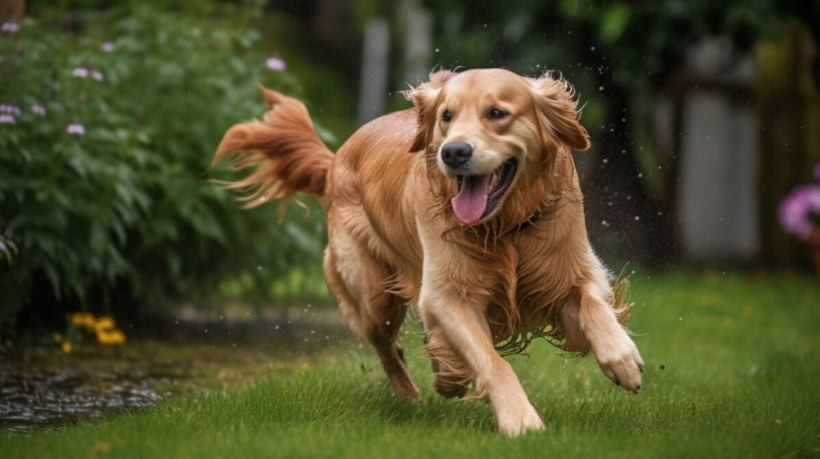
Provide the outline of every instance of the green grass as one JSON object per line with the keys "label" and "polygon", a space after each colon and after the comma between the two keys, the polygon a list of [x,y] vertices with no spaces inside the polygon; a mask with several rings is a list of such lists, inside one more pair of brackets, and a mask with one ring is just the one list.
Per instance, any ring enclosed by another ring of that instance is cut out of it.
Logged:
{"label": "green grass", "polygon": [[[285,457],[292,456],[353,457],[644,457],[820,457],[820,336],[820,281],[786,275],[680,275],[633,279],[632,300],[635,304],[630,324],[647,365],[643,387],[639,395],[630,394],[606,380],[591,357],[566,359],[542,341],[530,347],[531,356],[510,358],[532,401],[546,423],[547,430],[508,440],[496,432],[492,412],[484,402],[443,400],[432,389],[429,362],[409,356],[411,371],[423,392],[424,401],[416,406],[392,396],[375,357],[367,347],[321,356],[308,368],[274,373],[252,385],[195,398],[173,400],[154,410],[121,416],[92,425],[73,426],[60,432],[0,436],[2,457],[85,457],[104,452],[116,457]],[[408,348],[421,346],[419,328],[410,326],[402,338]]]}

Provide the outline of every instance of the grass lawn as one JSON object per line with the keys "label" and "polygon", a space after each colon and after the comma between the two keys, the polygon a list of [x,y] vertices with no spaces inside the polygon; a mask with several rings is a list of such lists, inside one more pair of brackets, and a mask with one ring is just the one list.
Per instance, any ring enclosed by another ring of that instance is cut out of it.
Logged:
{"label": "grass lawn", "polygon": [[630,325],[647,365],[641,394],[630,394],[605,379],[593,358],[565,358],[541,341],[530,347],[530,357],[509,358],[546,426],[546,430],[509,440],[496,432],[490,406],[476,401],[446,401],[434,392],[428,361],[414,358],[421,343],[419,327],[407,327],[403,338],[412,372],[425,400],[415,406],[393,396],[373,352],[365,347],[319,356],[310,367],[272,373],[265,379],[246,386],[198,397],[172,400],[153,410],[116,417],[96,424],[72,426],[64,431],[0,436],[2,457],[88,457],[99,453],[119,457],[380,457],[683,457],[820,457],[820,280],[786,275],[674,275],[634,278],[631,299],[635,304]]}

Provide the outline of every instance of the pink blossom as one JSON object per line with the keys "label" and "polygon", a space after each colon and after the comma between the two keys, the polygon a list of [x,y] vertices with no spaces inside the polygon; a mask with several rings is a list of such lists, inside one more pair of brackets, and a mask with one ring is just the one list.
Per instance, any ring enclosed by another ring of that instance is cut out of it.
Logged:
{"label": "pink blossom", "polygon": [[95,70],[91,74],[92,78],[98,81],[103,81],[104,79],[103,75],[99,72]]}
{"label": "pink blossom", "polygon": [[115,47],[114,43],[110,42],[106,42],[102,43],[101,48],[102,51],[107,53],[111,53],[115,51]]}
{"label": "pink blossom", "polygon": [[17,23],[13,22],[4,22],[0,28],[2,32],[14,33],[18,31],[20,27]]}
{"label": "pink blossom", "polygon": [[273,56],[268,58],[265,63],[267,68],[277,71],[284,71],[287,66],[284,60],[277,56]]}
{"label": "pink blossom", "polygon": [[89,74],[87,69],[80,67],[81,68],[76,68],[72,71],[72,75],[75,77],[80,78],[87,78]]}
{"label": "pink blossom", "polygon": [[4,105],[0,105],[0,113],[6,113],[14,115],[20,115],[21,113],[20,108],[14,105],[2,104]]}
{"label": "pink blossom", "polygon": [[85,130],[83,125],[79,123],[72,123],[67,126],[67,132],[70,134],[83,135],[85,134]]}
{"label": "pink blossom", "polygon": [[9,114],[3,113],[4,114],[0,114],[0,124],[15,124],[15,119],[13,116]]}
{"label": "pink blossom", "polygon": [[32,105],[31,110],[34,113],[42,117],[44,117],[46,113],[46,109],[42,106],[40,105]]}
{"label": "pink blossom", "polygon": [[786,232],[793,233],[803,237],[808,237],[820,216],[820,185],[811,184],[799,186],[792,190],[793,191],[782,200],[778,209],[778,214],[781,225]]}

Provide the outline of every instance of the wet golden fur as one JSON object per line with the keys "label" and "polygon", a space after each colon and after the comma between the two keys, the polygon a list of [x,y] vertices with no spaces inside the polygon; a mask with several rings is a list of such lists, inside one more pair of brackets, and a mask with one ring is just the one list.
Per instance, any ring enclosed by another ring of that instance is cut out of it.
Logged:
{"label": "wet golden fur", "polygon": [[[396,393],[416,401],[421,397],[407,370],[397,335],[409,304],[425,324],[426,348],[436,373],[435,388],[445,396],[463,396],[470,382],[475,386],[475,397],[486,399],[493,407],[500,430],[509,436],[544,427],[513,372],[497,351],[521,352],[533,337],[547,336],[569,352],[593,352],[606,375],[629,390],[638,391],[643,363],[636,347],[624,330],[629,309],[615,297],[604,267],[590,248],[585,227],[581,192],[570,149],[585,150],[589,145],[586,131],[580,124],[570,84],[548,74],[538,78],[526,78],[504,70],[488,69],[456,73],[441,71],[405,94],[415,108],[386,115],[363,126],[333,155],[317,138],[305,107],[295,99],[261,88],[269,109],[262,120],[232,126],[218,148],[214,162],[234,152],[236,169],[255,168],[248,177],[228,186],[244,192],[246,205],[253,206],[271,199],[286,199],[298,191],[316,197],[326,210],[329,240],[324,263],[326,283],[340,304],[341,313],[359,335],[374,347]],[[474,225],[464,225],[455,218],[449,201],[457,192],[454,178],[444,173],[438,162],[442,144],[465,140],[475,147],[475,158],[493,166],[514,157],[518,165],[514,181],[496,208]],[[491,108],[504,109],[502,118],[487,115]]]}

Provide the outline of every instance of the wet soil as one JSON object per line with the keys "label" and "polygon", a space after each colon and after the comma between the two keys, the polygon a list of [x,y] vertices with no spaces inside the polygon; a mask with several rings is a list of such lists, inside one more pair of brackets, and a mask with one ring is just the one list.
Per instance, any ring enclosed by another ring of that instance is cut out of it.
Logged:
{"label": "wet soil", "polygon": [[343,350],[356,341],[346,325],[341,322],[336,311],[328,309],[292,308],[269,313],[209,314],[184,309],[174,317],[146,324],[123,326],[129,341],[123,346],[101,346],[88,337],[75,343],[71,352],[65,354],[56,343],[21,348],[0,346],[0,431],[25,432],[36,430],[58,430],[79,422],[92,422],[101,417],[153,407],[167,398],[199,394],[203,392],[248,383],[276,372],[303,365],[320,355]]}

